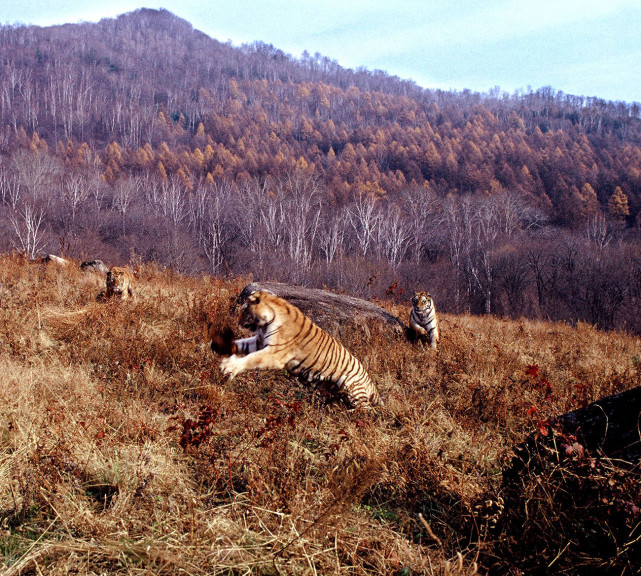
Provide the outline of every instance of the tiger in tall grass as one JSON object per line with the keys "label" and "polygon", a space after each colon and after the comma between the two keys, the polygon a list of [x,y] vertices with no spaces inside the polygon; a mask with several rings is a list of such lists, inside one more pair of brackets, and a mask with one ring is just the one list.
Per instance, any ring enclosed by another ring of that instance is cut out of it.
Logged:
{"label": "tiger in tall grass", "polygon": [[127,268],[113,266],[106,274],[106,290],[104,293],[104,298],[110,298],[116,296],[123,300],[134,296],[134,277],[132,272]]}
{"label": "tiger in tall grass", "polygon": [[410,328],[416,338],[427,341],[431,348],[435,350],[438,348],[439,336],[439,323],[433,298],[427,292],[419,291],[411,298],[412,308],[410,315]]}
{"label": "tiger in tall grass", "polygon": [[255,369],[264,370],[286,369],[291,373],[309,382],[326,382],[352,407],[383,404],[376,387],[360,362],[342,345],[319,327],[296,307],[285,300],[265,291],[256,291],[249,296],[242,305],[239,322],[242,326],[251,330],[256,335],[245,339],[230,340],[230,330],[223,335],[215,334],[210,327],[211,346],[213,351],[233,354],[221,361],[221,371],[231,379],[243,372]]}

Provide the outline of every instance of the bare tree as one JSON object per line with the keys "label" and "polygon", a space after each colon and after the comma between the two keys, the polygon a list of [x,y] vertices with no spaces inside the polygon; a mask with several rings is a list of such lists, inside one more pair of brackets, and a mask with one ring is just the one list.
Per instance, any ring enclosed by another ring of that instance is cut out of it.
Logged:
{"label": "bare tree", "polygon": [[349,217],[345,211],[339,211],[341,212],[325,214],[322,224],[319,230],[319,245],[322,253],[327,264],[331,264],[344,243],[347,225],[349,221]]}
{"label": "bare tree", "polygon": [[71,216],[71,226],[75,225],[76,215],[78,209],[87,199],[91,192],[91,188],[95,183],[91,183],[83,176],[75,172],[67,172],[64,177],[63,182],[63,196],[66,203],[69,207]]}
{"label": "bare tree", "polygon": [[119,180],[114,187],[112,201],[112,209],[116,210],[121,215],[122,230],[123,236],[126,232],[126,215],[133,200],[137,192],[138,188],[134,179],[132,177],[124,180]]}
{"label": "bare tree", "polygon": [[545,315],[547,308],[547,302],[557,283],[559,276],[558,258],[550,247],[542,244],[540,240],[532,242],[529,248],[525,251],[525,261],[533,276],[536,288],[537,300],[540,314]]}
{"label": "bare tree", "polygon": [[360,193],[353,204],[349,208],[347,213],[351,224],[356,236],[357,242],[362,255],[366,256],[373,241],[376,237],[380,216],[376,209],[376,201],[371,195],[367,195]]}
{"label": "bare tree", "polygon": [[124,180],[118,181],[114,188],[114,192],[112,200],[112,208],[122,215],[125,215],[133,199],[135,191],[135,187],[130,179]]}
{"label": "bare tree", "polygon": [[16,175],[8,173],[7,171],[3,170],[0,174],[0,197],[3,203],[8,203],[15,212],[20,199],[20,184]]}
{"label": "bare tree", "polygon": [[285,203],[281,196],[282,192],[278,195],[274,194],[269,194],[261,199],[260,210],[260,219],[261,231],[268,245],[273,248],[279,248],[283,243],[286,235],[285,210]]}
{"label": "bare tree", "polygon": [[72,66],[66,65],[58,73],[58,81],[57,94],[60,99],[60,110],[63,122],[65,138],[70,139],[73,133],[74,116],[76,93],[75,72]]}
{"label": "bare tree", "polygon": [[471,246],[473,210],[471,201],[469,197],[449,198],[443,204],[442,216],[439,225],[445,235],[450,255],[450,260],[454,266],[454,298],[456,309],[461,311],[462,305],[462,281],[464,273],[464,268],[469,257]]}
{"label": "bare tree", "polygon": [[547,217],[540,209],[532,205],[518,193],[511,191],[504,191],[490,198],[490,200],[494,205],[500,233],[510,238],[519,230],[534,229],[539,228],[547,222]]}
{"label": "bare tree", "polygon": [[141,186],[145,201],[149,206],[155,216],[159,216],[162,211],[163,184],[161,179],[153,176],[150,172],[145,172],[140,178],[142,179]]}
{"label": "bare tree", "polygon": [[15,102],[19,93],[20,95],[22,84],[25,79],[26,71],[22,68],[9,61],[3,68],[3,72],[0,76],[0,109],[7,112],[10,116],[11,122],[14,132],[18,130],[18,122],[20,106]]}
{"label": "bare tree", "polygon": [[29,124],[31,131],[36,132],[38,125],[39,101],[37,95],[37,87],[30,70],[21,86],[20,91],[22,98],[22,105],[27,121]]}
{"label": "bare tree", "polygon": [[410,225],[405,221],[403,211],[395,204],[391,204],[385,217],[380,219],[379,232],[379,243],[388,262],[393,270],[397,270],[407,251],[410,243],[411,235]]}
{"label": "bare tree", "polygon": [[167,218],[175,229],[187,217],[188,211],[188,204],[185,191],[183,187],[180,183],[177,178],[171,178],[162,182],[161,189],[161,195],[160,200],[163,215]]}
{"label": "bare tree", "polygon": [[236,219],[235,226],[240,236],[240,243],[253,254],[262,254],[266,237],[261,233],[263,213],[265,205],[273,199],[273,193],[269,188],[270,184],[268,179],[261,180],[255,179],[244,181],[239,189],[235,191],[239,195],[238,203],[242,205],[242,209],[234,211],[233,215]]}
{"label": "bare tree", "polygon": [[213,275],[219,274],[224,263],[227,258],[228,248],[232,232],[232,225],[229,218],[229,208],[231,194],[229,188],[221,188],[213,195],[207,197],[204,215],[199,236],[200,243],[210,266],[210,270]]}
{"label": "bare tree", "polygon": [[499,223],[496,203],[489,199],[484,199],[478,204],[472,219],[472,238],[473,242],[468,261],[468,269],[476,285],[483,295],[485,313],[490,315],[493,291],[493,254],[496,244],[496,240],[499,233]]}
{"label": "bare tree", "polygon": [[206,218],[207,208],[207,203],[208,199],[212,193],[212,188],[200,182],[196,187],[193,192],[188,198],[188,210],[189,226],[200,238]]}
{"label": "bare tree", "polygon": [[494,264],[496,284],[499,290],[504,297],[501,299],[504,307],[504,311],[513,316],[519,316],[524,314],[525,310],[525,298],[530,281],[527,264],[523,259],[519,251],[510,245],[504,247],[500,255],[495,260]]}
{"label": "bare tree", "polygon": [[439,210],[439,204],[435,194],[431,189],[424,187],[416,187],[404,190],[401,200],[401,204],[402,209],[409,221],[410,231],[410,244],[409,248],[412,253],[412,258],[415,264],[419,264],[436,227],[435,217]]}
{"label": "bare tree", "polygon": [[224,262],[223,240],[224,238],[222,224],[216,215],[204,223],[200,237],[200,242],[206,257],[210,265],[210,270],[213,276],[218,274]]}
{"label": "bare tree", "polygon": [[282,188],[281,194],[283,198],[283,220],[286,224],[285,233],[286,232],[288,256],[304,270],[308,269],[311,264],[314,246],[316,241],[320,219],[321,209],[321,197],[320,184],[318,178],[302,170],[296,169],[289,173],[285,179],[279,184]]}
{"label": "bare tree", "polygon": [[580,278],[573,300],[573,313],[578,317],[584,316],[584,319],[602,329],[609,330],[614,329],[616,317],[629,299],[629,290],[624,278],[626,271],[626,266],[621,266],[613,261],[606,262],[601,259],[582,254],[579,258],[578,266],[579,270],[578,278]]}
{"label": "bare tree", "polygon": [[17,239],[16,246],[28,259],[35,259],[36,255],[45,247],[44,237],[44,229],[43,222],[45,215],[43,207],[38,208],[29,203],[25,203],[21,209],[11,215],[11,220]]}
{"label": "bare tree", "polygon": [[[581,292],[585,279],[581,267],[586,258],[586,241],[574,234],[562,234],[554,245],[555,257],[551,262],[557,269],[558,281],[555,287],[553,303],[555,307],[553,313],[555,317],[559,317],[572,318],[581,317],[581,311],[577,315],[577,311],[582,306],[581,302],[582,298]],[[565,305],[565,310],[561,310],[561,305]]]}
{"label": "bare tree", "polygon": [[54,179],[61,173],[61,166],[58,160],[47,152],[43,150],[30,151],[28,150],[17,150],[12,156],[12,162],[19,179],[20,185],[21,183],[34,201],[38,202],[43,198],[50,200],[51,198],[47,194],[51,189]]}
{"label": "bare tree", "polygon": [[105,196],[108,189],[108,185],[98,177],[97,178],[92,182],[92,186],[90,188],[90,193],[93,199],[96,209],[101,210]]}
{"label": "bare tree", "polygon": [[587,219],[585,230],[587,239],[595,245],[599,251],[602,251],[605,247],[609,245],[613,238],[613,236],[607,221],[603,214],[600,211]]}

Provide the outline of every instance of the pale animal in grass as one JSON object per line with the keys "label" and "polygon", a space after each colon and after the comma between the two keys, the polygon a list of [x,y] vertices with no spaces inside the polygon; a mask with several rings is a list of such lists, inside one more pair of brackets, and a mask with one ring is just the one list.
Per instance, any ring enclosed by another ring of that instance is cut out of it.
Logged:
{"label": "pale animal in grass", "polygon": [[72,263],[68,260],[64,258],[51,254],[49,254],[41,260],[45,263],[49,263],[51,262],[56,264],[60,266],[67,266],[71,264]]}
{"label": "pale animal in grass", "polygon": [[360,362],[341,344],[319,327],[296,307],[285,300],[265,291],[258,291],[251,294],[242,305],[239,323],[256,334],[251,337],[232,341],[230,331],[221,336],[212,335],[212,350],[233,355],[221,361],[221,371],[232,378],[241,373],[251,370],[277,370],[284,369],[308,382],[322,382],[330,385],[330,389],[344,398],[351,407],[382,404],[381,399],[376,387]]}
{"label": "pale animal in grass", "polygon": [[426,340],[432,349],[437,349],[439,340],[439,323],[433,298],[426,292],[420,291],[415,293],[411,300],[412,308],[410,315],[410,329],[418,339]]}
{"label": "pale animal in grass", "polygon": [[123,300],[127,299],[134,296],[134,277],[132,271],[127,268],[113,266],[106,275],[106,290],[104,294],[105,298],[118,297]]}

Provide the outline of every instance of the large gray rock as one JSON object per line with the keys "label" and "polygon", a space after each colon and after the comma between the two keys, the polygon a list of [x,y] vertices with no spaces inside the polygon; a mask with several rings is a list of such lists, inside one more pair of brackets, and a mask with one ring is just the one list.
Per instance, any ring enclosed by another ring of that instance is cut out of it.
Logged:
{"label": "large gray rock", "polygon": [[252,282],[243,289],[238,299],[241,304],[252,293],[259,290],[266,290],[288,301],[297,307],[323,329],[335,336],[342,336],[346,328],[351,329],[355,328],[359,329],[369,336],[372,331],[388,333],[394,336],[405,337],[407,328],[402,321],[379,306],[368,301],[353,297],[324,290],[294,286],[276,282]]}
{"label": "large gray rock", "polygon": [[109,269],[102,260],[92,260],[88,261],[81,262],[80,268],[84,271],[93,271],[105,274],[109,271]]}

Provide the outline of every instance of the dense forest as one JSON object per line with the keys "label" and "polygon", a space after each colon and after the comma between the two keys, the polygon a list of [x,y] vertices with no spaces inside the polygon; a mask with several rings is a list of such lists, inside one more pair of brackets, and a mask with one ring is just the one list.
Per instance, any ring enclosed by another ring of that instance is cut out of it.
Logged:
{"label": "dense forest", "polygon": [[319,54],[294,57],[261,42],[237,47],[210,38],[167,11],[142,9],[110,20],[45,28],[18,25],[0,27],[0,250],[18,250],[33,259],[50,252],[79,259],[100,258],[111,264],[153,261],[189,274],[244,275],[326,287],[368,297],[389,297],[403,301],[413,289],[430,289],[442,310],[586,321],[606,329],[641,330],[641,112],[639,103],[610,102],[593,97],[567,95],[548,87],[508,94],[497,89],[484,94],[425,89],[381,71],[350,70]]}

